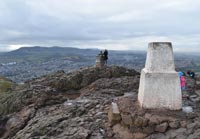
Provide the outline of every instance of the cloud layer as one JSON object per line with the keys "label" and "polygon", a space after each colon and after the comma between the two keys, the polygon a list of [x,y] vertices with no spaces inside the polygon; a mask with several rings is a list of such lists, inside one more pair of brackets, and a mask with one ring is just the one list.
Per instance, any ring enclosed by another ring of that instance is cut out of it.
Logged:
{"label": "cloud layer", "polygon": [[200,30],[199,26],[200,22],[200,1],[196,0],[159,0],[161,1],[153,0],[105,0],[6,0],[0,2],[0,51],[5,51],[15,49],[24,46],[42,45],[43,46],[66,46],[84,48],[102,48],[122,50],[145,50],[147,46],[148,42],[157,41],[172,41],[175,50],[180,51],[200,51]]}

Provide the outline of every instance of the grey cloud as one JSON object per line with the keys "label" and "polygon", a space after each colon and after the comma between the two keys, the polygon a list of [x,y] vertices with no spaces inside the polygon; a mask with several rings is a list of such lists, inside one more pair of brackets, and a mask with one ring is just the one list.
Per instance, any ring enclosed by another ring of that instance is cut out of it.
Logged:
{"label": "grey cloud", "polygon": [[[178,49],[177,50],[183,47],[183,41],[188,47],[193,40],[194,42],[194,51],[200,43],[199,39],[192,39],[192,37],[197,38],[196,36],[199,36],[200,28],[199,29],[200,19],[199,10],[200,2],[197,0],[192,1],[186,0],[179,1],[177,0],[171,0],[159,2],[156,0],[151,0],[147,1],[143,0],[139,1],[133,0],[117,0],[119,1],[112,0],[108,1],[104,0],[85,0],[84,2],[81,0],[71,0],[67,1],[63,0],[28,0],[7,0],[5,1],[0,1],[0,28],[0,47],[2,47],[1,51],[10,45],[22,45],[26,44],[33,45],[61,45],[65,46],[70,45],[80,47],[108,47],[111,49],[116,49],[112,46],[119,44],[120,49],[137,49],[145,49],[144,45],[148,43],[147,41],[161,40],[166,41],[164,40],[174,41]],[[180,40],[173,36],[182,36]]]}

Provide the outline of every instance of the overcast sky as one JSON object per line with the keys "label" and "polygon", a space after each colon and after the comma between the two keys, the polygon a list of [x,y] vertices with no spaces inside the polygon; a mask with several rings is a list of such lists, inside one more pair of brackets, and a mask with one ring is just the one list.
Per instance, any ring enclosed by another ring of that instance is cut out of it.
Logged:
{"label": "overcast sky", "polygon": [[146,50],[147,48],[148,42],[159,41],[171,41],[175,51],[200,51],[200,0],[0,0],[0,51],[6,51],[16,49],[23,46],[63,46],[85,48],[93,48],[123,50]]}

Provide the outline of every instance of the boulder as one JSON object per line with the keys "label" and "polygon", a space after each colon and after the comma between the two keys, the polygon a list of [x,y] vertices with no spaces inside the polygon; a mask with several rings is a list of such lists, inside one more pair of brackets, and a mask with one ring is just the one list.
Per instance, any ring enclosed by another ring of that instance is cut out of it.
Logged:
{"label": "boulder", "polygon": [[169,127],[172,128],[176,129],[176,128],[180,127],[180,122],[178,121],[173,121],[169,123]]}
{"label": "boulder", "polygon": [[121,113],[122,122],[126,125],[132,125],[133,121],[132,120],[131,114],[127,114]]}
{"label": "boulder", "polygon": [[155,128],[155,131],[162,133],[163,133],[167,130],[168,124],[169,123],[164,122],[166,123],[163,123],[159,125],[158,124]]}

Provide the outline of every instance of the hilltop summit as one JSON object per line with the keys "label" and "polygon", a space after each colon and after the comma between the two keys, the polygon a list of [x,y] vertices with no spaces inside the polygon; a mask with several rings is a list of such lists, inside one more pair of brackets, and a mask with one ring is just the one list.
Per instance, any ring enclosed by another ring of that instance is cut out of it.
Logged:
{"label": "hilltop summit", "polygon": [[[123,127],[116,123],[114,124],[109,122],[108,117],[108,113],[112,102],[117,102],[124,113],[128,109],[129,95],[133,101],[136,100],[138,91],[140,74],[134,70],[127,69],[123,67],[111,66],[109,67],[99,68],[91,67],[79,70],[69,73],[65,73],[64,71],[60,71],[47,75],[27,81],[26,81],[24,85],[18,85],[13,87],[7,92],[2,94],[0,98],[0,134],[1,138],[22,139],[50,138],[63,139],[126,139],[135,138],[156,139],[166,137],[177,139],[181,137],[190,138],[194,139],[199,136],[199,130],[200,126],[199,119],[200,114],[198,110],[199,106],[199,96],[198,89],[200,88],[199,81],[195,84],[192,79],[189,84],[191,88],[196,88],[196,91],[187,96],[188,98],[185,104],[189,104],[193,106],[194,112],[186,115],[186,123],[182,122],[180,126],[180,120],[177,125],[171,126],[175,128],[168,127],[164,132],[161,133],[157,131],[163,131],[162,126],[156,131],[152,131],[147,134],[133,133],[125,123]],[[159,118],[159,113],[156,114]]]}

